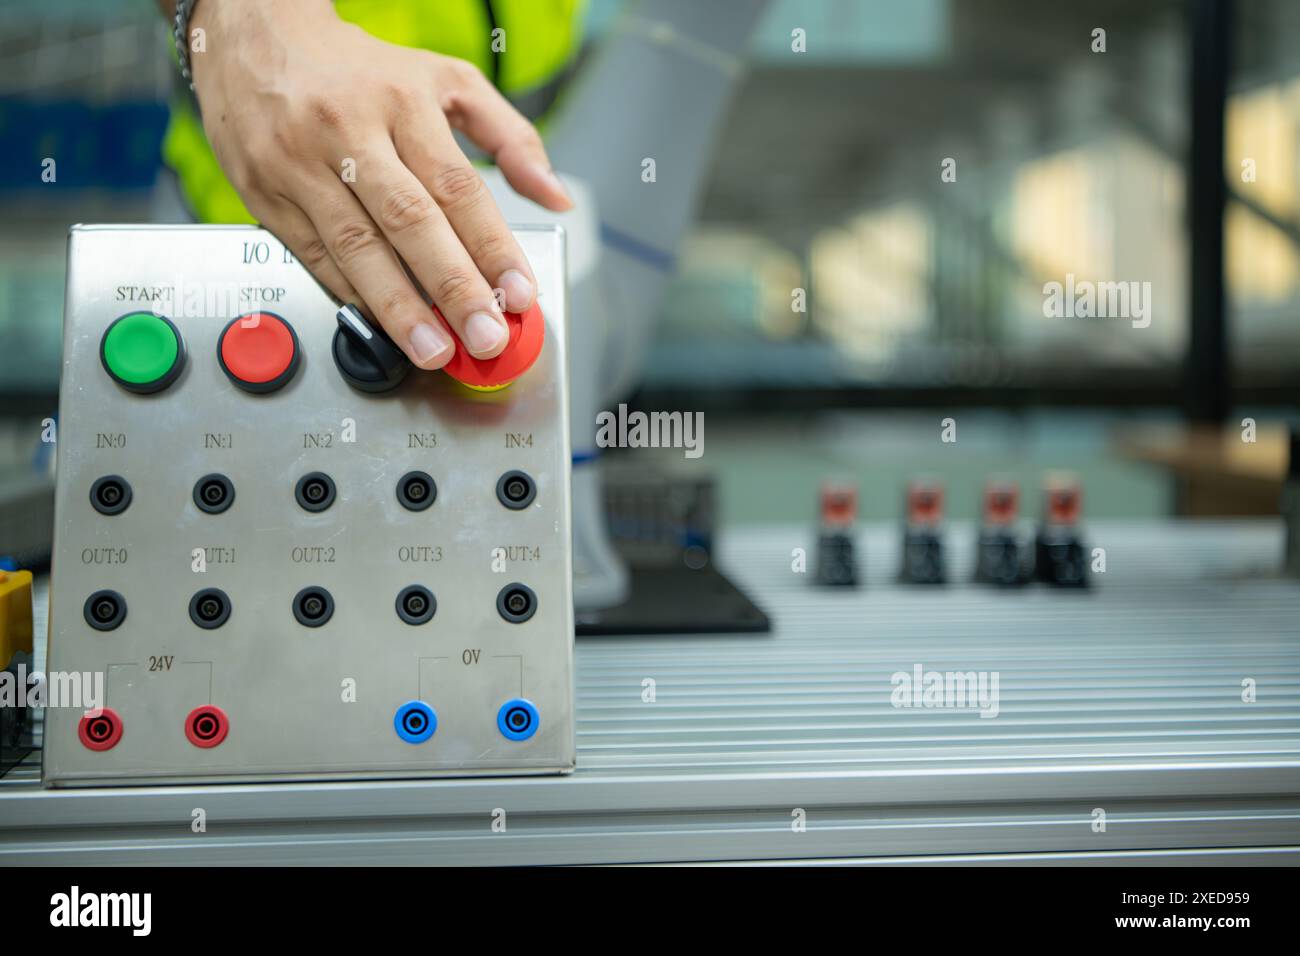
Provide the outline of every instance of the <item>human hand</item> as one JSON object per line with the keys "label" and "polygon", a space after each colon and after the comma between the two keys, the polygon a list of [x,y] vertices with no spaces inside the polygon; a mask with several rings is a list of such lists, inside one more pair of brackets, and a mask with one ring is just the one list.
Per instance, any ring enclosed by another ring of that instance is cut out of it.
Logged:
{"label": "human hand", "polygon": [[197,3],[190,27],[205,30],[206,50],[192,54],[192,72],[205,130],[217,159],[248,208],[340,300],[364,306],[417,366],[435,370],[451,359],[456,346],[419,295],[402,262],[436,304],[470,354],[487,359],[500,353],[508,340],[502,310],[523,311],[536,299],[536,279],[487,189],[453,137],[454,127],[492,156],[514,190],[548,208],[562,211],[572,204],[550,166],[539,135],[470,62],[386,43],[337,18],[329,0],[211,0]]}

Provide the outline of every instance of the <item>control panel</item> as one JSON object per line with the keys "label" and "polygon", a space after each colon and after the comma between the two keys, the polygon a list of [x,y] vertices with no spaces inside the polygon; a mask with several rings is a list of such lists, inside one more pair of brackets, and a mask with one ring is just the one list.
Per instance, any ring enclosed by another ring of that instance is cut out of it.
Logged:
{"label": "control panel", "polygon": [[353,307],[339,308],[274,236],[251,226],[77,226],[70,237],[60,410],[48,673],[51,679],[103,689],[97,699],[46,708],[44,781],[53,786],[442,776],[566,772],[575,764],[564,242],[558,227],[518,228],[515,233],[539,280],[538,305],[521,315],[507,314],[511,342],[500,358],[479,362],[463,352],[438,373],[411,369],[403,354]]}

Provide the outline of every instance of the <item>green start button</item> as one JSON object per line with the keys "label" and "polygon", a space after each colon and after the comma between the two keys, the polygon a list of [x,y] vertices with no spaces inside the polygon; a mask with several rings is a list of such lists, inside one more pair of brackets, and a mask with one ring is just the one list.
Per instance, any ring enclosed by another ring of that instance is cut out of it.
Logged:
{"label": "green start button", "polygon": [[150,312],[134,312],[120,317],[109,326],[101,341],[100,354],[103,367],[117,383],[130,391],[145,394],[159,391],[169,386],[180,373],[184,365],[185,353],[183,341],[175,325],[168,319]]}

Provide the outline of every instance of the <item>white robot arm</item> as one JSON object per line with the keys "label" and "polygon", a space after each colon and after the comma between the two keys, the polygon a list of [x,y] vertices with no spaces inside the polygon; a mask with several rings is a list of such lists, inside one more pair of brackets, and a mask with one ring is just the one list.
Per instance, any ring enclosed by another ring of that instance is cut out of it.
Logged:
{"label": "white robot arm", "polygon": [[560,222],[568,233],[571,334],[571,426],[574,457],[573,487],[575,603],[580,611],[617,604],[626,596],[627,572],[610,546],[605,532],[594,441],[597,411],[631,391],[639,377],[665,284],[674,272],[676,246],[692,219],[724,113],[743,70],[743,53],[768,0],[656,0],[631,5],[563,95],[546,135],[548,153],[576,200],[572,212],[551,214],[515,195],[494,170],[487,178],[508,222]]}

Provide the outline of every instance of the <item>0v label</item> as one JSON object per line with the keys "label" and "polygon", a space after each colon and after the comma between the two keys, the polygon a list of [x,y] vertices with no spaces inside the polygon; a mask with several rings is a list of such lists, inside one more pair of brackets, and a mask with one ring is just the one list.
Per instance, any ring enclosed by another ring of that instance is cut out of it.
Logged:
{"label": "0v label", "polygon": [[462,661],[464,665],[472,665],[478,663],[482,649],[465,649],[462,654]]}

